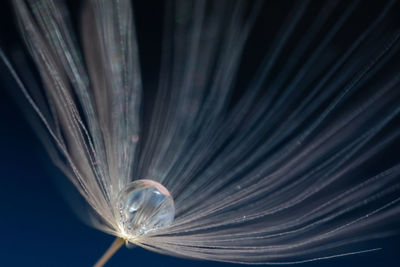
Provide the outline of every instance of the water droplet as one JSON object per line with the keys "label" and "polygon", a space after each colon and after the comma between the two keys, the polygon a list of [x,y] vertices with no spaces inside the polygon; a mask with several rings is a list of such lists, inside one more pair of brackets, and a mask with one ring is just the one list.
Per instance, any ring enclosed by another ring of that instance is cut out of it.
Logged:
{"label": "water droplet", "polygon": [[167,227],[173,223],[175,211],[173,198],[165,187],[159,183],[151,180],[137,180],[128,184],[119,194],[117,203],[120,217],[120,222],[125,232],[126,233],[133,236],[139,236]]}

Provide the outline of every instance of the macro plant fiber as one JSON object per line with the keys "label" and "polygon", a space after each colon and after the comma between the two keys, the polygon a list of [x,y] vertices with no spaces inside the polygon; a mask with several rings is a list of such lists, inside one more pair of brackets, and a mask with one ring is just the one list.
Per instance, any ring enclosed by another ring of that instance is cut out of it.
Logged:
{"label": "macro plant fiber", "polygon": [[[136,5],[128,0],[84,0],[73,10],[68,2],[45,0],[12,0],[21,35],[40,76],[42,86],[31,86],[1,49],[0,55],[19,85],[26,103],[32,109],[31,120],[56,166],[61,169],[80,194],[86,206],[76,205],[83,220],[96,229],[117,237],[107,257],[112,255],[124,242],[171,256],[249,264],[280,264],[297,263],[372,251],[376,247],[365,247],[366,241],[387,237],[399,233],[400,213],[400,157],[388,157],[400,149],[400,42],[399,1],[381,1],[371,4],[366,1],[285,1],[212,1],[171,0],[160,3],[164,10],[162,39],[159,62],[151,70],[160,74],[157,80],[147,84],[143,70],[146,54],[141,53],[141,38],[136,32]],[[140,199],[140,205],[131,206],[135,199]]]}

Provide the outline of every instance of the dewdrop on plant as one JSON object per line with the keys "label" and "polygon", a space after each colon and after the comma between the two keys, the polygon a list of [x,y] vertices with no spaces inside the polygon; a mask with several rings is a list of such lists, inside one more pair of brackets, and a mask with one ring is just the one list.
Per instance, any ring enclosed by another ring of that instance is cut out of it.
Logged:
{"label": "dewdrop on plant", "polygon": [[149,180],[137,180],[130,183],[119,193],[117,204],[119,212],[121,227],[121,232],[132,237],[138,237],[168,226],[172,224],[174,217],[175,210],[173,200],[170,194],[166,188],[157,182]]}

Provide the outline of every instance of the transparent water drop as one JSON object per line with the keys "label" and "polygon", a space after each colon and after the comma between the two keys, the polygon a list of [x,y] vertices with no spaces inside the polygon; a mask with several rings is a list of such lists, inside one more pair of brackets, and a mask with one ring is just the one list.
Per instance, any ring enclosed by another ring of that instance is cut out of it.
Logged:
{"label": "transparent water drop", "polygon": [[128,184],[119,194],[117,203],[119,212],[120,220],[123,230],[126,233],[133,236],[141,236],[153,231],[155,231],[171,225],[174,219],[175,211],[173,198],[165,187],[159,183],[151,180],[137,180]]}

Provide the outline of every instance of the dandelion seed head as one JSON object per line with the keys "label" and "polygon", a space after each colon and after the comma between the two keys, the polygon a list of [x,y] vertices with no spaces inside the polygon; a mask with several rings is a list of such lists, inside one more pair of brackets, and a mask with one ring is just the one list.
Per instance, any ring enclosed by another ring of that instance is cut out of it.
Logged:
{"label": "dandelion seed head", "polygon": [[[158,80],[146,78],[147,46],[153,58],[155,50],[136,37],[134,10],[130,0],[111,1],[99,0],[84,1],[75,25],[64,1],[36,0],[18,0],[13,3],[21,33],[41,77],[42,90],[24,83],[6,60],[24,95],[39,119],[36,127],[55,163],[66,175],[89,206],[87,217],[93,227],[118,237],[116,242],[99,262],[103,263],[125,241],[158,252],[175,256],[249,264],[302,262],[353,254],[372,250],[349,250],[352,244],[382,237],[397,230],[400,211],[400,163],[397,159],[381,165],[400,144],[400,82],[398,57],[400,52],[400,25],[395,20],[398,3],[391,1],[379,4],[369,19],[361,19],[356,15],[372,8],[361,1],[341,1],[318,5],[312,1],[296,1],[284,8],[265,1],[166,1],[165,11]],[[394,24],[382,31],[389,22]]]}

